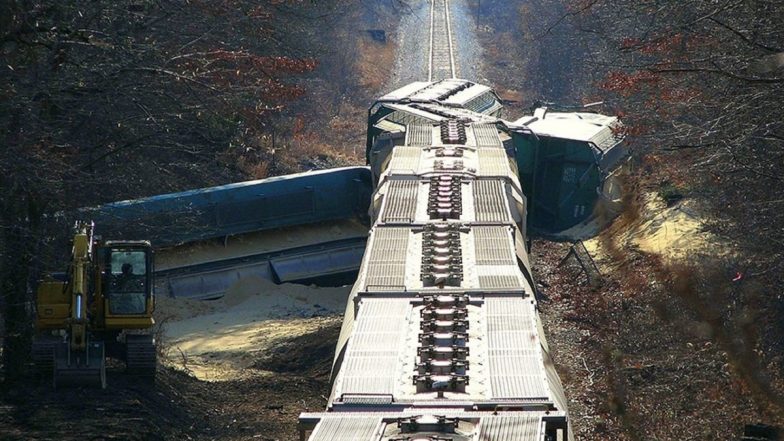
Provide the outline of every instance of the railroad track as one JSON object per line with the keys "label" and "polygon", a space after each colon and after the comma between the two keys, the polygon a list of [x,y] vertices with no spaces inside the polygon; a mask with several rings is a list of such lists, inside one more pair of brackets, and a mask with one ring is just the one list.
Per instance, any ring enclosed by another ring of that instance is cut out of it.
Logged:
{"label": "railroad track", "polygon": [[448,79],[456,78],[456,71],[453,40],[450,16],[449,11],[449,0],[431,0],[430,35],[430,48],[428,80],[433,82]]}

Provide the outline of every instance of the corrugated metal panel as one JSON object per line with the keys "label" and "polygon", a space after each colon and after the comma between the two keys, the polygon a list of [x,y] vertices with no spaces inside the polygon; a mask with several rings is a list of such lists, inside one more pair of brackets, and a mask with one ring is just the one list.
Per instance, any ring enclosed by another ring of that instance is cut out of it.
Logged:
{"label": "corrugated metal panel", "polygon": [[319,422],[310,438],[310,441],[371,441],[375,439],[374,435],[379,424],[379,418],[375,417],[358,417],[342,416],[338,418],[324,418]]}
{"label": "corrugated metal panel", "polygon": [[474,266],[474,270],[481,288],[490,289],[506,289],[512,291],[525,291],[526,287],[523,276],[515,260],[502,265],[478,265]]}
{"label": "corrugated metal panel", "polygon": [[512,173],[509,164],[509,159],[503,149],[478,149],[479,163],[479,176],[508,176]]}
{"label": "corrugated metal panel", "polygon": [[417,147],[404,147],[400,146],[395,148],[390,162],[389,169],[392,171],[416,172],[419,167],[421,152],[421,148]]}
{"label": "corrugated metal panel", "polygon": [[488,346],[488,363],[490,374],[490,384],[491,396],[495,398],[512,398],[542,400],[548,400],[550,396],[538,334],[534,321],[535,310],[529,299],[519,298],[486,298],[488,330],[487,338]]}
{"label": "corrugated metal panel", "polygon": [[500,117],[501,110],[503,109],[503,105],[499,102],[496,101],[493,105],[485,109],[484,109],[483,113],[489,115]]}
{"label": "corrugated metal panel", "polygon": [[455,89],[453,93],[446,97],[439,99],[444,103],[456,106],[464,106],[468,102],[488,93],[493,97],[492,89],[487,86],[476,84],[469,84],[467,82]]}
{"label": "corrugated metal panel", "polygon": [[589,142],[593,142],[602,152],[605,152],[622,140],[622,137],[613,132],[613,130],[608,127],[600,131],[591,138]]}
{"label": "corrugated metal panel", "polygon": [[505,275],[480,275],[478,277],[480,288],[487,289],[501,289],[505,288],[514,289],[518,289],[522,288],[519,278],[515,276]]}
{"label": "corrugated metal panel", "polygon": [[406,321],[410,307],[406,299],[363,299],[358,312],[354,334],[351,338],[343,366],[342,383],[339,390],[341,394],[364,394],[393,395],[398,375],[399,346],[405,336],[406,329],[400,325]]}
{"label": "corrugated metal panel", "polygon": [[385,222],[394,222],[396,221],[411,222],[415,219],[419,181],[411,180],[398,180],[391,182],[385,198],[385,206],[382,220]]}
{"label": "corrugated metal panel", "polygon": [[[488,311],[487,328],[489,334],[495,334],[499,337],[494,340],[494,346],[490,349],[507,349],[516,347],[516,343],[510,343],[505,339],[509,335],[515,337],[519,336],[519,332],[532,332],[533,323],[530,315],[522,313],[520,315],[512,313],[506,315],[503,311],[497,312]],[[519,311],[521,309],[512,307],[512,311]]]}
{"label": "corrugated metal panel", "polygon": [[[423,111],[428,113],[434,115],[434,120],[440,120],[440,118],[455,119],[465,119],[472,122],[485,123],[491,123],[497,121],[496,118],[479,113],[466,109],[450,107],[438,104],[425,104],[413,103],[413,104],[397,106],[402,110],[409,108],[415,110]],[[421,117],[425,117],[424,113]]]}
{"label": "corrugated metal panel", "polygon": [[488,351],[492,396],[496,398],[519,398],[547,400],[549,396],[549,391],[544,381],[541,354],[538,350],[524,351],[517,349],[511,350],[492,350]]}
{"label": "corrugated metal panel", "polygon": [[375,124],[375,127],[381,130],[392,133],[397,132],[402,132],[405,127],[397,123],[384,119]]}
{"label": "corrugated metal panel", "polygon": [[478,180],[473,182],[475,215],[476,220],[480,222],[508,222],[510,219],[509,211],[506,201],[504,183],[499,180]]}
{"label": "corrugated metal panel", "polygon": [[432,83],[427,87],[422,89],[411,95],[412,98],[418,100],[443,100],[453,95],[457,89],[462,89],[470,84],[467,80],[453,79],[449,78],[444,80]]}
{"label": "corrugated metal panel", "polygon": [[371,235],[370,254],[367,261],[367,276],[365,282],[366,288],[381,289],[387,288],[391,289],[402,288],[405,284],[406,256],[408,248],[409,234],[409,228],[376,228]]}
{"label": "corrugated metal panel", "polygon": [[[493,334],[505,332],[511,332],[524,330],[533,332],[535,328],[535,324],[533,316],[533,306],[530,299],[518,298],[490,298],[485,301],[488,320],[488,333]],[[498,340],[496,346],[491,346],[490,349],[501,349],[509,347],[502,345],[503,340]]]}
{"label": "corrugated metal panel", "polygon": [[524,416],[500,417],[488,417],[482,418],[480,426],[480,431],[478,439],[484,441],[542,441],[544,437],[543,428],[543,424],[539,415],[522,415]]}
{"label": "corrugated metal panel", "polygon": [[366,281],[366,290],[372,291],[375,290],[402,290],[405,282],[405,261],[395,261],[387,264],[376,262],[368,271],[368,275]]}
{"label": "corrugated metal panel", "polygon": [[495,97],[492,93],[488,92],[476,97],[468,101],[464,107],[473,111],[477,112],[482,113],[489,108],[493,107],[496,102]]}
{"label": "corrugated metal panel", "polygon": [[348,375],[344,377],[341,389],[342,393],[359,394],[393,394],[396,376],[395,362],[397,353],[391,353],[385,354],[375,353],[367,357],[355,357],[346,360],[343,367],[346,371]]}
{"label": "corrugated metal panel", "polygon": [[353,395],[349,394],[345,394],[341,397],[344,404],[350,404],[372,406],[387,406],[393,404],[393,397],[390,395],[373,395],[357,394]]}
{"label": "corrugated metal panel", "polygon": [[477,265],[515,265],[515,256],[510,241],[509,231],[507,227],[474,227],[472,230],[474,235],[475,253]]}
{"label": "corrugated metal panel", "polygon": [[502,148],[502,143],[499,136],[497,127],[493,124],[475,124],[472,125],[474,132],[477,146],[488,147],[495,147]]}
{"label": "corrugated metal panel", "polygon": [[504,107],[498,102],[494,94],[490,92],[488,92],[477,97],[466,104],[464,108],[480,113],[488,115],[494,115]]}
{"label": "corrugated metal panel", "polygon": [[388,105],[387,107],[394,109],[398,109],[385,118],[386,119],[398,124],[404,125],[425,124],[435,121],[440,121],[440,118],[434,115],[432,116],[436,117],[431,119],[430,115],[424,112],[419,114],[409,111],[408,106],[400,105]]}
{"label": "corrugated metal panel", "polygon": [[428,147],[433,145],[433,127],[430,125],[416,124],[414,125],[409,125],[407,129],[406,138],[406,146],[424,146]]}

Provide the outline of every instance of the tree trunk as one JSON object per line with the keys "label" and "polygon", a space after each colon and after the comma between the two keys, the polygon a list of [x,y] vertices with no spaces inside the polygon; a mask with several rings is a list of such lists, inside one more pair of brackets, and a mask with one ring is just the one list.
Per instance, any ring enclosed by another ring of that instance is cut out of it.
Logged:
{"label": "tree trunk", "polygon": [[29,350],[32,336],[31,305],[32,298],[29,292],[29,272],[34,241],[33,227],[36,223],[31,218],[25,199],[8,198],[10,203],[4,207],[2,232],[0,239],[3,251],[0,260],[0,287],[2,294],[2,311],[4,327],[3,358],[4,377],[6,381],[14,381],[24,374],[29,357]]}

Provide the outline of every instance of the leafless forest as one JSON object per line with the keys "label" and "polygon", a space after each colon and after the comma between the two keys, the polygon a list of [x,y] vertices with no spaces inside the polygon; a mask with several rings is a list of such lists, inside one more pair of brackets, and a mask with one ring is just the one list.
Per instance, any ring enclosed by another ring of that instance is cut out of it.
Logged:
{"label": "leafless forest", "polygon": [[[609,273],[603,288],[575,287],[575,276],[547,265],[566,253],[564,248],[543,241],[535,255],[544,291],[553,296],[542,307],[556,346],[556,363],[562,362],[573,413],[586,413],[577,433],[581,439],[737,439],[743,424],[762,422],[782,424],[782,296],[782,170],[782,84],[784,80],[784,5],[774,1],[654,1],[594,0],[559,2],[536,0],[516,3],[515,17],[498,12],[506,3],[482,1],[481,8],[492,17],[484,23],[483,43],[526,41],[513,53],[498,48],[486,49],[492,61],[488,78],[499,78],[499,91],[527,106],[534,100],[569,105],[603,102],[602,111],[622,116],[633,152],[624,214],[599,236]],[[630,226],[640,222],[644,194],[656,194],[669,205],[688,199],[700,214],[705,229],[718,238],[716,247],[670,263],[623,240]],[[524,72],[522,78],[503,74],[511,67]]]}
{"label": "leafless forest", "polygon": [[[358,62],[355,50],[338,51],[338,45],[351,45],[345,23],[364,13],[349,2],[264,1],[194,2],[164,1],[113,2],[9,1],[2,3],[3,72],[2,77],[2,243],[4,307],[6,311],[6,360],[20,360],[13,351],[24,351],[29,320],[24,310],[28,285],[54,257],[61,258],[62,243],[50,244],[51,237],[61,236],[68,226],[58,225],[52,213],[113,201],[288,173],[319,166],[324,167],[349,161],[335,143],[314,145],[310,132],[339,112],[340,101],[353,99],[344,93],[351,87],[345,74]],[[18,368],[12,361],[5,366],[12,377]]]}
{"label": "leafless forest", "polygon": [[[470,0],[483,50],[482,74],[516,113],[541,101],[573,106],[602,101],[601,111],[622,116],[632,153],[624,213],[599,236],[609,270],[601,288],[592,287],[557,264],[568,248],[563,244],[541,240],[534,243],[534,263],[545,299],[541,306],[580,439],[734,439],[746,423],[784,424],[784,54],[784,2],[773,0]],[[37,422],[23,415],[33,407],[54,406],[61,399],[38,387],[39,401],[24,400],[30,336],[30,288],[44,270],[63,259],[64,227],[55,213],[112,201],[313,169],[364,163],[365,110],[373,98],[387,92],[385,79],[397,47],[373,43],[363,30],[368,26],[393,29],[410,0],[372,2],[356,0],[132,0],[126,1],[0,0],[0,307],[2,311],[2,387],[0,391],[0,438],[25,439],[67,439],[46,426],[80,414],[83,401],[106,410],[88,428],[96,437],[105,429],[140,433],[136,439],[213,439],[242,439],[254,429],[292,440],[297,411],[322,405],[318,396],[326,392],[334,329],[325,329],[311,351],[324,356],[307,367],[290,368],[296,354],[273,354],[282,380],[207,386],[173,372],[164,372],[156,390],[141,390],[129,384],[109,405],[100,393],[82,392]],[[707,231],[720,239],[718,248],[673,263],[616,240],[641,216],[643,194],[657,194],[670,205],[686,198],[697,206]],[[248,393],[265,394],[284,404],[279,408],[261,408]],[[115,417],[137,406],[144,408],[145,424]],[[234,411],[254,421],[245,425],[232,423]]]}

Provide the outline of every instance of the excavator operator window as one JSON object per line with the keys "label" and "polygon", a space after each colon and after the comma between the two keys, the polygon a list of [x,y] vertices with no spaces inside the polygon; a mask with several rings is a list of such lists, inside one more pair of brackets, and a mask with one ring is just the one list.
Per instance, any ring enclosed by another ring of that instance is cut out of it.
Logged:
{"label": "excavator operator window", "polygon": [[108,278],[109,282],[108,289],[109,313],[119,315],[144,314],[146,310],[146,303],[148,278],[147,269],[147,253],[142,250],[125,250],[113,249],[111,253]]}

